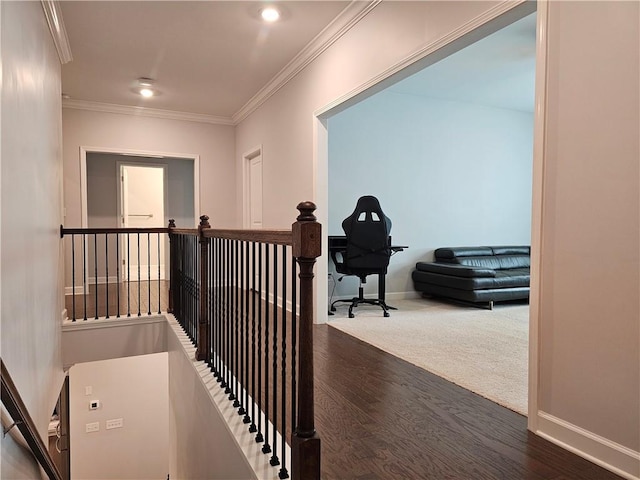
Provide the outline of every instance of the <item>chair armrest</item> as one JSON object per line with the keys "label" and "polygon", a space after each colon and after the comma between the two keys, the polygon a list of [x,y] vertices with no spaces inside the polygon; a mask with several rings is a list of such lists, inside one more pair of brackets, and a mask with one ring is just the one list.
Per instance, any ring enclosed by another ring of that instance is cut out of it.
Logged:
{"label": "chair armrest", "polygon": [[344,254],[346,253],[346,249],[339,249],[335,250],[333,249],[329,251],[333,262],[336,267],[336,269],[344,264]]}
{"label": "chair armrest", "polygon": [[464,265],[438,263],[434,262],[418,262],[416,265],[416,270],[420,271],[440,274],[461,277],[473,278],[476,277],[495,277],[496,273],[494,269],[483,267],[464,266]]}

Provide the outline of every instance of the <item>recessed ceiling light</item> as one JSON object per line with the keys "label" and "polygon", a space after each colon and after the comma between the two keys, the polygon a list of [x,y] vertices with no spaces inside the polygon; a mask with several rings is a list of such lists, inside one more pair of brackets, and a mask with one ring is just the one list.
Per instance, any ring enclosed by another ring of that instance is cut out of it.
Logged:
{"label": "recessed ceiling light", "polygon": [[267,7],[261,10],[261,18],[267,22],[273,22],[277,21],[280,17],[280,13],[276,8],[272,7]]}
{"label": "recessed ceiling light", "polygon": [[155,95],[155,89],[153,88],[154,80],[149,78],[142,77],[138,79],[138,93],[145,98],[149,98]]}

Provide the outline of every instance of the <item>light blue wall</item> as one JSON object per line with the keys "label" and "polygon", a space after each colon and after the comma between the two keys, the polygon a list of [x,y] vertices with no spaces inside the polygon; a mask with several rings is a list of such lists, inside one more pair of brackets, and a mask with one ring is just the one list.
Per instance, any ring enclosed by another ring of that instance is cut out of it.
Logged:
{"label": "light blue wall", "polygon": [[[392,234],[394,243],[411,247],[392,258],[387,281],[387,293],[414,292],[410,276],[416,261],[432,260],[434,249],[444,246],[530,244],[533,131],[533,113],[400,94],[387,91],[370,98],[334,116],[329,119],[329,235],[342,235],[341,221],[352,212],[359,196],[369,194],[378,197],[385,213],[393,222]],[[335,296],[351,296],[357,289],[357,279],[346,278],[336,286]],[[367,292],[374,292],[377,287],[376,280],[367,281]]]}

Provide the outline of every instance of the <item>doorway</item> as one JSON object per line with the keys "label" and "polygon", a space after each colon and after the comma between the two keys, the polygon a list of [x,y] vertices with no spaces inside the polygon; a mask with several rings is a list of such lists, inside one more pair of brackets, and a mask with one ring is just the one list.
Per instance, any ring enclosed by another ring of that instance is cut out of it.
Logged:
{"label": "doorway", "polygon": [[263,226],[263,169],[262,147],[257,147],[243,155],[244,196],[243,194],[244,214],[244,223],[246,228],[253,229],[261,229]]}
{"label": "doorway", "polygon": [[[152,228],[165,226],[165,207],[167,203],[166,174],[166,165],[146,165],[127,163],[118,163],[118,170],[119,179],[120,223],[123,228]],[[145,281],[151,278],[163,280],[167,277],[165,260],[166,238],[154,235],[143,238],[140,234],[133,236],[122,236],[121,252],[127,252],[122,261],[121,281]]]}
{"label": "doorway", "polygon": [[[521,31],[526,49],[508,52],[517,61],[523,53],[529,54],[523,62],[532,67],[528,75],[528,110],[500,105],[482,105],[482,96],[497,98],[488,91],[462,92],[461,79],[473,88],[480,84],[483,71],[472,74],[445,68],[447,61],[463,50],[448,53],[437,62],[425,61],[421,73],[433,69],[445,74],[440,79],[418,74],[412,82],[409,75],[417,71],[418,65],[412,65],[411,72],[389,82],[387,91],[380,84],[362,96],[318,114],[316,134],[318,144],[327,144],[327,226],[329,235],[341,235],[340,222],[350,213],[359,195],[370,194],[378,196],[385,211],[394,221],[393,239],[410,246],[409,250],[391,261],[387,284],[396,295],[391,301],[412,300],[411,267],[418,261],[428,261],[435,248],[446,246],[507,243],[532,244],[533,180],[534,114],[536,47],[536,15],[522,9],[506,28],[525,25]],[[527,317],[521,328],[525,336],[522,358],[525,363],[522,376],[524,407],[526,413],[527,392],[526,363],[528,356],[526,337],[529,329]],[[464,65],[488,69],[496,59],[496,54],[486,61],[476,52],[465,57]],[[346,279],[336,287],[336,298],[352,295],[358,284]],[[498,85],[488,85],[509,96],[514,92]],[[498,41],[503,51],[514,44],[508,41]],[[513,85],[513,78],[500,71],[495,78],[509,79]],[[500,189],[497,184],[505,180],[510,187]],[[425,86],[431,98],[422,101]],[[472,94],[474,98],[459,98],[460,93]],[[381,125],[388,125],[386,132],[375,131]],[[444,122],[449,122],[456,128],[443,129]],[[488,130],[493,125],[510,130]],[[505,29],[503,24],[495,30],[496,34]],[[453,86],[455,90],[445,94],[445,89]],[[334,156],[340,148],[342,152],[340,159]],[[315,172],[320,179],[326,172]],[[358,133],[367,131],[366,139]],[[358,178],[358,185],[354,185],[352,178]],[[370,287],[373,292],[376,288],[375,281]],[[369,122],[358,124],[363,118]]]}

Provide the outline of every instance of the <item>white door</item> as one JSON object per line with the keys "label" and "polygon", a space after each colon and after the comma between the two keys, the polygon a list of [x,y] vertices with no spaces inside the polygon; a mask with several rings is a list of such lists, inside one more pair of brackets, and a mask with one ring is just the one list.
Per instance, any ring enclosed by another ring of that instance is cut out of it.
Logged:
{"label": "white door", "polygon": [[248,177],[249,183],[248,187],[249,197],[249,228],[254,229],[259,229],[263,227],[262,212],[263,209],[262,200],[263,187],[262,182],[262,158],[260,153],[249,160],[249,173]]}
{"label": "white door", "polygon": [[[120,164],[121,190],[121,225],[126,228],[149,228],[165,226],[165,170],[164,166],[148,166],[128,165]],[[122,278],[131,281],[143,280],[165,278],[165,234],[144,234],[130,234],[122,238],[121,252],[122,262]]]}

